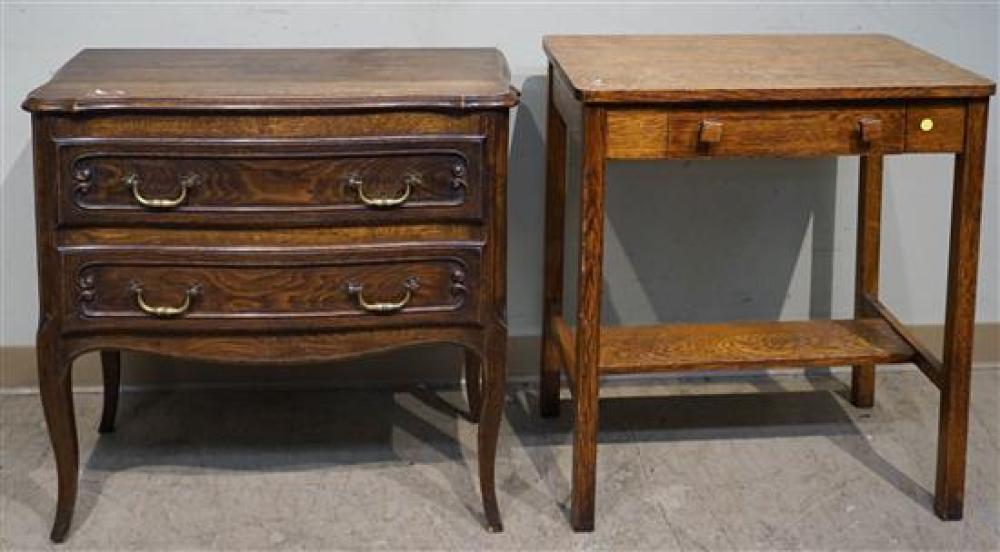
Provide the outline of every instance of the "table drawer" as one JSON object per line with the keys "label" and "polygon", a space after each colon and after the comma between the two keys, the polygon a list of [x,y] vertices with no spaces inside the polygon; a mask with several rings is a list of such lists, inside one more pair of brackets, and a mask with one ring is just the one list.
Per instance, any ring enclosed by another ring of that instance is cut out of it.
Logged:
{"label": "table drawer", "polygon": [[481,164],[484,140],[482,136],[415,136],[391,138],[343,138],[306,140],[94,139],[65,139],[57,142],[60,167],[58,219],[61,225],[84,225],[291,226],[478,220],[482,217],[483,184]]}
{"label": "table drawer", "polygon": [[611,110],[608,114],[608,157],[614,159],[718,157],[794,157],[861,154],[873,152],[896,153],[902,151],[904,132],[904,110],[900,107],[871,106],[847,110],[821,107],[742,108],[723,110],[663,109],[631,109]]}
{"label": "table drawer", "polygon": [[907,106],[906,123],[906,152],[962,152],[964,145],[965,121],[966,110],[964,104],[954,103],[920,103],[914,102]]}
{"label": "table drawer", "polygon": [[899,108],[880,108],[849,110],[787,108],[770,111],[749,110],[745,111],[685,112],[670,117],[668,151],[671,155],[688,156],[800,156],[861,154],[872,151],[897,152],[902,151],[903,135],[903,110]]}
{"label": "table drawer", "polygon": [[178,331],[273,330],[278,322],[283,331],[296,328],[390,326],[417,324],[470,324],[478,321],[481,248],[476,243],[461,247],[409,246],[404,249],[379,249],[360,252],[278,252],[250,255],[237,251],[217,252],[188,255],[176,252],[115,250],[107,251],[70,250],[62,252],[67,278],[64,284],[64,327],[68,330],[161,330]]}

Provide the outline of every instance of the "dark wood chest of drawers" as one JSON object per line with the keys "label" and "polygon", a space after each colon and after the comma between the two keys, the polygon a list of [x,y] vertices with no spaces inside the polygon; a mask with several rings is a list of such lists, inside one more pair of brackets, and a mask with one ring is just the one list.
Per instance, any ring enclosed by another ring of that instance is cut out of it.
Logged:
{"label": "dark wood chest of drawers", "polygon": [[480,478],[488,528],[501,528],[494,487],[493,466],[505,377],[505,189],[509,108],[517,102],[504,58],[496,50],[85,50],[23,103],[33,117],[40,302],[38,341],[40,385],[59,473],[59,499],[52,539],[64,540],[71,521],[79,463],[71,389],[71,360],[86,351],[102,350],[106,388],[103,430],[113,429],[122,350],[234,362],[317,361],[432,342],[465,347],[467,388],[472,416],[480,421]]}

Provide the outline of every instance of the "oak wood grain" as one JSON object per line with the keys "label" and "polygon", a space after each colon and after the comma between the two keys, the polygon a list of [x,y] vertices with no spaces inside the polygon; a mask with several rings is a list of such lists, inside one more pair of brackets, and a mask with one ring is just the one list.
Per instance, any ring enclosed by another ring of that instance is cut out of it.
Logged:
{"label": "oak wood grain", "polygon": [[941,519],[957,520],[963,518],[972,356],[984,173],[985,169],[988,104],[984,99],[968,103],[965,120],[963,152],[956,156],[952,200],[944,342],[942,356],[945,376],[941,386],[941,403],[939,413],[938,447],[934,510]]}
{"label": "oak wood grain", "polygon": [[[880,155],[868,155],[861,158],[859,166],[859,176],[855,278],[855,319],[876,314],[868,310],[867,296],[877,297],[879,287],[883,174],[883,165],[884,157]],[[869,363],[852,366],[851,401],[855,406],[867,408],[873,406],[874,401],[876,365]]]}
{"label": "oak wood grain", "polygon": [[756,368],[776,366],[832,366],[856,363],[905,362],[912,358],[914,352],[885,322],[876,319],[858,320],[787,322],[737,322],[721,324],[686,324],[633,327],[605,327],[603,331],[600,365],[601,371],[607,373],[666,370],[740,368]]}
{"label": "oak wood grain", "polygon": [[577,531],[590,531],[594,529],[597,452],[599,367],[601,351],[601,304],[604,234],[604,215],[606,191],[606,154],[607,122],[606,111],[600,107],[586,107],[583,116],[583,148],[580,190],[580,242],[578,264],[574,397],[575,427],[573,446],[573,477],[570,518],[571,526]]}
{"label": "oak wood grain", "polygon": [[549,59],[565,73],[577,98],[586,103],[639,103],[729,101],[825,100],[985,97],[994,94],[995,83],[889,35],[841,35],[553,35],[544,38],[543,45]]}
{"label": "oak wood grain", "polygon": [[553,417],[559,414],[561,378],[560,366],[565,366],[560,357],[555,329],[549,324],[553,318],[561,315],[563,307],[564,249],[565,217],[563,208],[566,192],[567,127],[562,114],[556,104],[557,84],[552,80],[554,76],[550,67],[547,113],[545,218],[544,223],[544,276],[543,319],[540,372],[539,399],[540,414],[545,417]]}
{"label": "oak wood grain", "polygon": [[653,159],[670,156],[668,131],[670,114],[667,110],[647,109],[616,109],[608,111],[608,132],[607,155],[609,159]]}
{"label": "oak wood grain", "polygon": [[941,388],[945,377],[941,361],[937,357],[926,345],[919,341],[913,333],[880,301],[874,296],[869,293],[863,293],[860,299],[864,312],[869,315],[876,315],[886,322],[914,351],[914,356],[911,360],[936,387]]}
{"label": "oak wood grain", "polygon": [[[576,415],[570,521],[575,530],[592,530],[595,498],[598,367],[605,374],[775,366],[822,366],[854,364],[853,399],[858,406],[869,406],[874,396],[874,364],[912,361],[942,390],[935,510],[942,519],[961,518],[968,419],[969,378],[988,98],[996,88],[992,82],[892,38],[872,35],[822,36],[563,36],[546,38],[552,98],[563,118],[583,112],[580,134],[584,149],[577,331],[574,337],[561,316],[546,316],[546,327],[555,337],[565,371],[573,382]],[[596,322],[600,304],[600,258],[603,228],[604,162],[610,159],[749,157],[783,157],[862,154],[859,217],[856,319],[843,321],[774,322],[653,326],[644,328],[600,328]],[[939,363],[877,299],[879,231],[883,155],[910,152],[956,152],[945,354]],[[557,292],[561,283],[546,276],[545,298]],[[566,206],[546,204],[546,216],[555,220]],[[556,262],[562,252],[547,246],[546,263]],[[603,110],[605,126],[586,116]],[[549,155],[562,154],[550,144]]]}
{"label": "oak wood grain", "polygon": [[954,102],[943,103],[937,102],[910,103],[906,110],[905,135],[905,151],[914,153],[927,152],[961,152],[964,146],[966,109],[963,104]]}
{"label": "oak wood grain", "polygon": [[[782,106],[771,108],[741,108],[721,110],[679,110],[670,114],[665,156],[682,158],[695,157],[792,157],[834,155],[852,155],[876,152],[890,153],[901,152],[903,148],[903,112],[901,108],[872,106],[855,108],[810,106],[811,107]],[[862,124],[878,122],[882,130],[880,139],[867,141],[862,138]],[[703,140],[706,123],[716,131],[713,141]]]}

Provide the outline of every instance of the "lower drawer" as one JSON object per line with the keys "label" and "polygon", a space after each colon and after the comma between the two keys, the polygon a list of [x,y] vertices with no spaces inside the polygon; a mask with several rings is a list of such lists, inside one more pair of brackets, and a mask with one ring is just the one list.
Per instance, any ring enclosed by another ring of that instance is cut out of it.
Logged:
{"label": "lower drawer", "polygon": [[64,250],[64,331],[186,331],[207,332],[255,330],[280,331],[326,327],[405,326],[419,324],[473,324],[478,321],[479,287],[482,250],[477,244],[460,247],[408,247],[404,249],[367,249],[362,252],[276,252],[249,254],[238,251],[190,255],[160,251],[88,250]]}

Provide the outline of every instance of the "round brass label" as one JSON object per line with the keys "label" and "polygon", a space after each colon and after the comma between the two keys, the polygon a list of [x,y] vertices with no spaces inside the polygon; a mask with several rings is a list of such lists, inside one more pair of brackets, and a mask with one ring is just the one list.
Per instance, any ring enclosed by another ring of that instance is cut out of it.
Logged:
{"label": "round brass label", "polygon": [[920,122],[920,129],[925,132],[928,132],[932,130],[934,126],[934,121],[930,118],[923,118]]}

